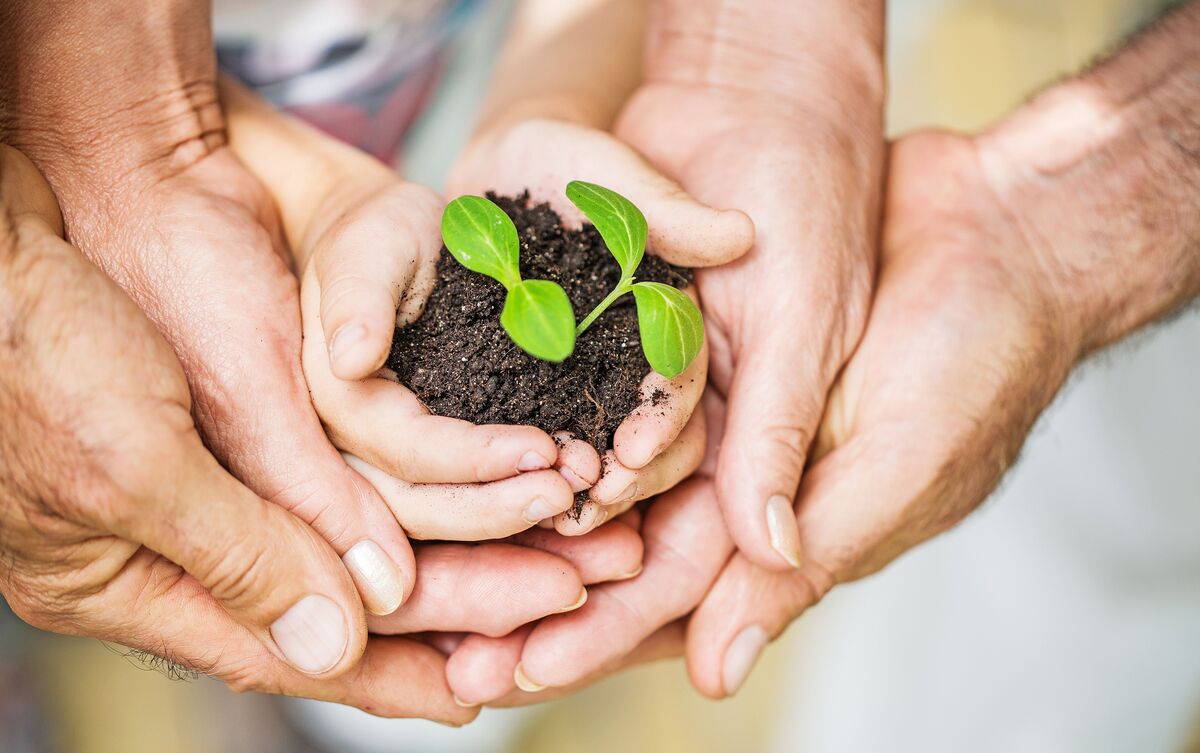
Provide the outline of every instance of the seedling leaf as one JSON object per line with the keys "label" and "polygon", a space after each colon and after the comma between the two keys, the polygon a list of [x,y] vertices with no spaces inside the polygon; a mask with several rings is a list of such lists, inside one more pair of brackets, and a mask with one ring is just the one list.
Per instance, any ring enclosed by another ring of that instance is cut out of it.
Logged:
{"label": "seedling leaf", "polygon": [[671,380],[682,373],[698,354],[703,344],[704,331],[701,313],[688,295],[669,285],[651,282],[640,282],[633,286],[643,351],[653,369]]}
{"label": "seedling leaf", "polygon": [[519,258],[519,242],[516,228],[512,221],[496,204],[481,196],[465,195],[455,199],[448,204],[443,214],[441,224],[442,238],[448,250],[464,267],[497,280],[510,290],[520,283]]}
{"label": "seedling leaf", "polygon": [[621,267],[624,279],[631,279],[644,255],[648,235],[647,222],[641,211],[625,197],[599,185],[582,181],[571,181],[566,188],[566,195],[592,223],[598,230],[606,245]]}
{"label": "seedling leaf", "polygon": [[575,318],[570,302],[564,290],[556,283],[545,280],[528,280],[520,282],[509,289],[500,318],[502,326],[517,345],[534,357],[553,362],[561,362],[573,352],[575,341]]}

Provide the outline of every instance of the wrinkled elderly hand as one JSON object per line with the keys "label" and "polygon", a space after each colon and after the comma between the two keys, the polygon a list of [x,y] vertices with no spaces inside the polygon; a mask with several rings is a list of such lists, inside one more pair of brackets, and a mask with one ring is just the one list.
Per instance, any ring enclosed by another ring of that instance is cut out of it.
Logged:
{"label": "wrinkled elderly hand", "polygon": [[[320,687],[304,674],[329,677],[344,673],[361,655],[365,637],[364,617],[352,583],[330,548],[301,521],[253,494],[229,475],[205,449],[191,419],[191,402],[182,368],[152,324],[115,285],[61,238],[62,225],[51,191],[26,158],[7,147],[0,147],[0,317],[4,324],[0,347],[0,544],[7,564],[0,585],[13,611],[37,627],[111,640],[198,667],[240,688],[276,687],[298,693]],[[420,664],[424,647],[396,648]],[[337,685],[329,684],[318,695],[335,698]]]}
{"label": "wrinkled elderly hand", "polygon": [[[864,337],[833,389],[797,508],[805,560],[801,569],[779,574],[737,553],[688,622],[686,641],[690,674],[698,689],[714,698],[737,692],[765,643],[837,583],[873,572],[976,508],[1012,463],[1033,422],[1079,359],[1200,296],[1200,197],[1193,188],[1200,179],[1200,101],[1194,85],[1199,67],[1189,43],[1200,29],[1200,2],[1176,11],[1125,51],[1087,74],[1060,85],[975,140],[928,133],[903,139],[892,152],[879,287]],[[585,609],[544,620],[526,641],[476,639],[453,656],[447,669],[456,694],[483,694],[499,703],[521,703],[550,695],[642,655],[671,653],[682,636],[675,620],[688,612],[687,600],[704,594],[732,545],[727,537],[712,533],[716,524],[711,454],[696,477],[650,507],[647,515],[646,568],[640,579],[598,588]],[[534,695],[518,692],[502,679],[520,661],[525,689],[537,689],[530,677],[558,687]],[[711,436],[720,443],[720,395],[709,393]],[[660,521],[691,519],[688,529],[647,528],[664,504]],[[592,663],[563,669],[556,659],[587,653]],[[455,671],[467,662],[486,683]],[[601,647],[585,638],[599,632],[609,640]],[[671,595],[657,601],[643,586]],[[601,592],[617,597],[606,607]]]}
{"label": "wrinkled elderly hand", "polygon": [[[0,411],[0,549],[7,563],[0,590],[16,614],[37,628],[112,641],[214,676],[235,689],[282,693],[347,703],[381,715],[427,717],[461,725],[477,713],[455,703],[444,679],[445,658],[437,648],[414,640],[367,636],[362,606],[334,551],[303,522],[240,485],[205,449],[193,423],[184,372],[156,329],[119,288],[59,237],[61,222],[50,190],[25,157],[0,146]],[[464,631],[499,636],[577,603],[583,585],[638,567],[642,548],[634,532],[618,527],[564,543],[539,530],[515,544],[426,547],[416,553],[420,574],[402,610],[376,624],[387,632]]]}
{"label": "wrinkled elderly hand", "polygon": [[733,263],[698,271],[695,284],[704,303],[712,360],[710,384],[727,401],[726,436],[717,460],[716,487],[727,525],[738,547],[754,562],[775,569],[800,566],[802,558],[792,503],[829,388],[860,336],[869,305],[875,265],[874,251],[883,137],[868,115],[851,128],[832,113],[818,113],[785,97],[654,78],[652,59],[650,81],[636,93],[623,112],[616,132],[704,202],[746,210],[758,232],[753,250]]}
{"label": "wrinkled elderly hand", "polygon": [[[775,570],[798,567],[803,559],[793,501],[828,390],[856,344],[866,320],[874,274],[876,229],[883,159],[881,41],[882,11],[879,3],[744,3],[734,7],[714,2],[663,0],[653,4],[645,83],[633,94],[617,121],[616,134],[700,202],[744,210],[755,223],[754,247],[731,263],[697,270],[695,284],[704,307],[711,362],[707,400],[708,457],[696,477],[653,503],[645,515],[645,570],[637,580],[595,588],[585,609],[542,621],[519,646],[479,639],[468,644],[472,667],[487,667],[487,677],[500,678],[518,662],[522,687],[569,686],[616,662],[652,632],[689,613],[699,603],[730,553],[730,536],[753,562]],[[458,672],[459,654],[450,663],[452,688],[462,697],[493,699],[505,686],[497,678],[485,686]],[[820,34],[808,47],[796,41]],[[837,51],[825,42],[836,33]]]}
{"label": "wrinkled elderly hand", "polygon": [[193,399],[193,412],[203,439],[222,465],[256,493],[294,513],[325,538],[344,561],[368,610],[381,615],[394,611],[414,586],[414,556],[399,525],[379,495],[345,463],[326,437],[310,401],[300,362],[301,333],[298,290],[269,195],[225,146],[223,117],[217,99],[215,62],[206,5],[193,3],[109,2],[82,4],[52,0],[15,6],[0,31],[0,64],[21,74],[0,82],[0,101],[9,142],[22,149],[45,174],[61,204],[69,240],[125,290],[157,326],[182,364]]}

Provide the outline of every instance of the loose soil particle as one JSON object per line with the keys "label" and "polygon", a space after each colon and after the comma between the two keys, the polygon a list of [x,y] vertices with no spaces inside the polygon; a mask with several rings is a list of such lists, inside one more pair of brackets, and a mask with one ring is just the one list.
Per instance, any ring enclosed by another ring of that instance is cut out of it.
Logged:
{"label": "loose soil particle", "polygon": [[[433,413],[479,423],[529,424],[551,433],[564,430],[592,444],[601,453],[610,448],[617,425],[642,400],[658,405],[666,394],[639,395],[639,385],[650,369],[640,346],[633,295],[626,295],[605,312],[578,340],[574,354],[560,365],[535,359],[517,347],[499,325],[505,290],[499,283],[464,268],[443,248],[438,264],[438,281],[419,320],[397,330],[387,364]],[[619,281],[620,270],[594,227],[564,228],[558,215],[546,204],[530,204],[527,193],[517,197],[489,196],[513,219],[519,233],[521,273],[524,279],[549,279],[563,286],[579,320],[604,298]],[[692,273],[648,254],[637,272],[637,280],[661,282],[682,288],[691,283]]]}

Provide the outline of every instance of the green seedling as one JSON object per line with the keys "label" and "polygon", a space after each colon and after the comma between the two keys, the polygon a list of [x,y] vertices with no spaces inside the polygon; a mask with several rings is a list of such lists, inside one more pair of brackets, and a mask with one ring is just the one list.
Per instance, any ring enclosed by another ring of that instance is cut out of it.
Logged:
{"label": "green seedling", "polygon": [[549,361],[562,361],[572,353],[576,339],[622,296],[632,292],[636,305],[642,349],[653,370],[670,379],[678,376],[698,354],[703,344],[703,318],[691,298],[678,289],[656,282],[637,282],[634,275],[644,256],[648,233],[645,217],[632,202],[617,193],[595,184],[572,180],[565,193],[596,228],[622,271],[617,286],[577,325],[566,293],[555,283],[543,280],[522,280],[519,269],[519,242],[515,226],[498,206],[479,196],[463,196],[449,203],[442,219],[442,237],[449,251],[464,267],[498,280],[508,290],[500,323],[515,343],[531,355]]}
{"label": "green seedling", "polygon": [[449,203],[443,214],[441,227],[444,244],[458,262],[467,268],[496,280],[506,287],[506,296],[500,319],[502,326],[516,344],[534,357],[560,363],[573,352],[576,337],[574,313],[565,291],[556,283],[543,280],[522,280],[519,268],[519,241],[516,229],[510,218],[494,203],[482,197],[469,195],[460,197]]}

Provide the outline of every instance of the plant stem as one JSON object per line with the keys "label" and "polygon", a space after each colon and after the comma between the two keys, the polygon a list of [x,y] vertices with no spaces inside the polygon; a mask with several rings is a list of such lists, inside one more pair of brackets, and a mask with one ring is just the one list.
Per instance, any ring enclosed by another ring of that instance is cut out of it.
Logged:
{"label": "plant stem", "polygon": [[632,289],[632,278],[623,278],[618,284],[578,325],[576,329],[576,336],[577,338],[606,310],[620,297]]}

